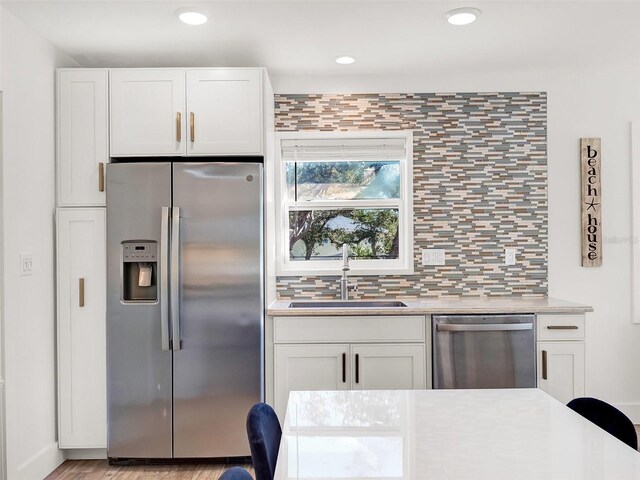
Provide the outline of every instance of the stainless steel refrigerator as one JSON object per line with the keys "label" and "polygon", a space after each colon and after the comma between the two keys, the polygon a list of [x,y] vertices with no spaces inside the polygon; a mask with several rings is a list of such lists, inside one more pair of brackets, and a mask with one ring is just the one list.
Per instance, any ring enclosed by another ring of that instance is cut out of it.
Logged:
{"label": "stainless steel refrigerator", "polygon": [[262,165],[258,163],[195,163],[147,162],[143,163],[111,163],[107,169],[107,294],[108,456],[113,459],[154,459],[246,456],[250,454],[245,429],[246,414],[254,403],[262,401],[264,389],[263,360],[263,240]]}

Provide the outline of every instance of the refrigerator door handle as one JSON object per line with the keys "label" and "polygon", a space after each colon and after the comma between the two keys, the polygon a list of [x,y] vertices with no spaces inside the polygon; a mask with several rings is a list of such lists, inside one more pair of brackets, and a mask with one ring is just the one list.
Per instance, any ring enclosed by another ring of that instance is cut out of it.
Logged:
{"label": "refrigerator door handle", "polygon": [[179,351],[181,347],[180,318],[179,292],[180,278],[180,207],[172,207],[171,236],[171,266],[170,301],[173,347],[173,351]]}
{"label": "refrigerator door handle", "polygon": [[170,351],[169,326],[169,301],[168,293],[169,275],[168,271],[169,259],[169,207],[162,207],[161,229],[160,248],[160,300],[161,322],[161,337],[162,351]]}

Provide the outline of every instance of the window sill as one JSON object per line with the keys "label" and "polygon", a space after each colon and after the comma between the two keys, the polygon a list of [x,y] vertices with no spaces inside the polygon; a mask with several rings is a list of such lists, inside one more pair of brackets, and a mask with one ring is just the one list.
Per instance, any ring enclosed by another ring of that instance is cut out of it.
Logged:
{"label": "window sill", "polygon": [[[329,277],[338,277],[342,275],[342,271],[341,267],[331,268],[323,268],[289,269],[281,267],[276,273],[277,277],[298,277],[302,276],[309,277],[320,277],[324,276]],[[414,274],[414,268],[412,264],[410,267],[401,267],[403,266],[384,268],[351,268],[347,274],[349,277],[356,276],[385,276],[410,275]]]}

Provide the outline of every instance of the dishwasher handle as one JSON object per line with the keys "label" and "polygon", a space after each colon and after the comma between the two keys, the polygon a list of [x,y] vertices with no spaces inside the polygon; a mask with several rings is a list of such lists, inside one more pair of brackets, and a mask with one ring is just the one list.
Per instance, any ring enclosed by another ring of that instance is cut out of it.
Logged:
{"label": "dishwasher handle", "polygon": [[485,331],[514,331],[531,330],[533,327],[533,323],[505,323],[501,324],[436,324],[436,331],[476,331],[480,332]]}

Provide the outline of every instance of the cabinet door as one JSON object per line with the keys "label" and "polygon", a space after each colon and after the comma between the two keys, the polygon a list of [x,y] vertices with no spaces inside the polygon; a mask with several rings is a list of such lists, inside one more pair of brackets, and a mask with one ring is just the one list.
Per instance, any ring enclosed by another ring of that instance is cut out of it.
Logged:
{"label": "cabinet door", "polygon": [[187,102],[189,118],[189,141],[187,150],[189,155],[262,155],[262,86],[260,69],[188,69],[186,73],[187,85]]}
{"label": "cabinet door", "polygon": [[59,206],[105,206],[104,181],[104,167],[109,160],[108,143],[108,71],[104,69],[76,70],[58,70],[57,83],[57,194]]}
{"label": "cabinet door", "polygon": [[59,209],[57,213],[57,234],[58,384],[59,442],[60,448],[106,448],[106,292],[105,229],[105,208],[92,209]]}
{"label": "cabinet door", "polygon": [[352,389],[357,390],[385,390],[408,389],[425,389],[425,349],[423,344],[415,345],[408,344],[398,345],[351,345],[351,356],[353,372],[352,379]]}
{"label": "cabinet door", "polygon": [[565,404],[574,398],[584,396],[585,363],[584,342],[538,342],[537,355],[538,387]]}
{"label": "cabinet door", "polygon": [[316,345],[276,345],[274,370],[275,382],[275,409],[280,419],[284,420],[289,393],[291,391],[340,390],[348,390],[350,385],[348,353],[350,348],[346,344]]}
{"label": "cabinet door", "polygon": [[185,111],[185,69],[115,69],[110,72],[111,156],[169,156],[184,155],[187,141],[185,129],[186,124]]}

